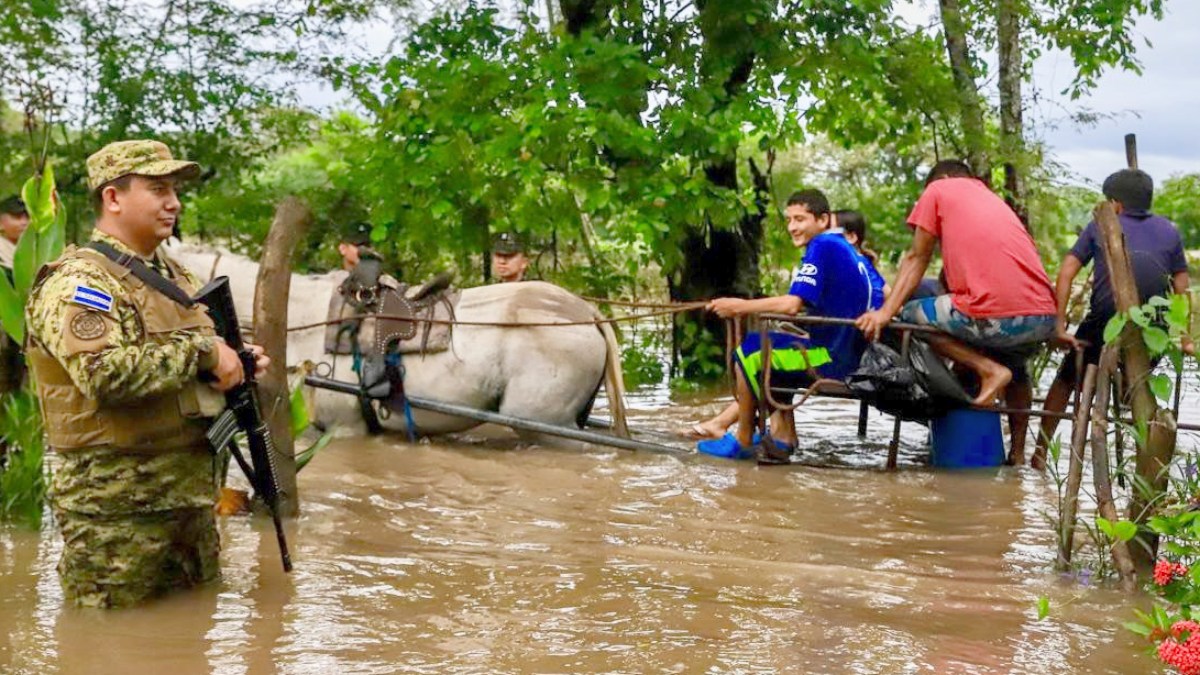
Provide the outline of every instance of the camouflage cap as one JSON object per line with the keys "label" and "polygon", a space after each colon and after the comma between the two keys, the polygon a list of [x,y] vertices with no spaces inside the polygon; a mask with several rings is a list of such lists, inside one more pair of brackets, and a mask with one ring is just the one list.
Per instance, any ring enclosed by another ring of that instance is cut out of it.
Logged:
{"label": "camouflage cap", "polygon": [[516,232],[503,232],[494,236],[492,240],[492,252],[503,255],[511,255],[524,252],[524,248],[520,239]]}
{"label": "camouflage cap", "polygon": [[195,178],[199,174],[200,168],[196,162],[175,160],[167,146],[161,142],[148,140],[129,140],[110,143],[87,159],[88,181],[89,190],[94,190],[104,184],[129,174],[153,177],[175,175],[185,179]]}

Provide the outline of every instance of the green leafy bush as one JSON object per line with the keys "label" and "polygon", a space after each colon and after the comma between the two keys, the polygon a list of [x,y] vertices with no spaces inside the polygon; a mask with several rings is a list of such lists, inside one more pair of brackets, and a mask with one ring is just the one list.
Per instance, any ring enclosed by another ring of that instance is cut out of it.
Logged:
{"label": "green leafy bush", "polygon": [[12,522],[33,529],[40,528],[49,474],[44,467],[44,431],[36,399],[29,391],[17,391],[5,397],[0,424],[0,433],[7,450],[0,458],[0,520]]}

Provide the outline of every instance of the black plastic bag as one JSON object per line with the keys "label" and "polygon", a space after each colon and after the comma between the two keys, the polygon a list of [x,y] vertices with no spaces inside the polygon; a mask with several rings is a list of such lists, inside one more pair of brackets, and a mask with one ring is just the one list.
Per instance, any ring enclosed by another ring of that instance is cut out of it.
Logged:
{"label": "black plastic bag", "polygon": [[953,374],[926,342],[914,338],[910,343],[908,360],[904,360],[898,351],[889,346],[877,342],[869,344],[861,358],[859,366],[847,379],[847,386],[861,398],[883,412],[911,421],[928,420],[969,404],[971,400]]}

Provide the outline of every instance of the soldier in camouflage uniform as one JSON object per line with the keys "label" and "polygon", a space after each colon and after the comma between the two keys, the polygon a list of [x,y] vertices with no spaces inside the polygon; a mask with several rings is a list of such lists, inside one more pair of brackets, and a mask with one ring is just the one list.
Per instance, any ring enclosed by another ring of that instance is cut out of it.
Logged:
{"label": "soldier in camouflage uniform", "polygon": [[[61,457],[51,485],[53,511],[65,542],[59,572],[67,600],[80,606],[124,607],[159,594],[211,580],[218,574],[218,540],[213,513],[217,484],[214,457],[204,436],[208,419],[223,408],[223,391],[239,384],[244,376],[235,352],[214,335],[213,325],[202,306],[185,308],[131,274],[129,269],[92,248],[71,248],[40,272],[27,306],[28,356],[37,386],[50,445]],[[198,282],[157,247],[171,235],[181,208],[174,186],[199,172],[196,163],[174,160],[165,145],[150,140],[112,143],[87,159],[88,177],[97,219],[93,241],[106,243],[122,254],[136,257],[191,295]],[[256,347],[260,370],[268,361]]]}

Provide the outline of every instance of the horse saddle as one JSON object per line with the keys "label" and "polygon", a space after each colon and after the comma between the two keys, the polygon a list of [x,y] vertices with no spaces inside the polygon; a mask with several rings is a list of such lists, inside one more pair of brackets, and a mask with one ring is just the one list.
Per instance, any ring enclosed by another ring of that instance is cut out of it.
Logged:
{"label": "horse saddle", "polygon": [[396,353],[434,353],[448,349],[452,333],[453,310],[462,292],[449,287],[451,275],[440,273],[425,283],[415,286],[400,283],[386,275],[380,275],[374,287],[363,286],[352,275],[331,300],[329,320],[346,319],[328,327],[326,334],[326,352],[348,355],[356,350],[366,357]]}

